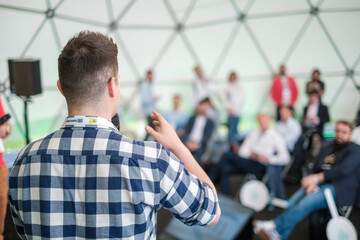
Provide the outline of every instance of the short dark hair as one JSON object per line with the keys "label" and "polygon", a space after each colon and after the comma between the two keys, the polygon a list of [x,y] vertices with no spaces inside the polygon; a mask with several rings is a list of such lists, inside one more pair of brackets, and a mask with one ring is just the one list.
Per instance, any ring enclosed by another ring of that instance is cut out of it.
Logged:
{"label": "short dark hair", "polygon": [[100,99],[105,90],[107,81],[112,77],[117,78],[118,68],[117,54],[118,54],[117,46],[112,39],[98,32],[82,31],[69,40],[59,56],[58,63],[59,79],[63,93],[68,103],[83,105],[83,103],[94,103]]}
{"label": "short dark hair", "polygon": [[210,98],[207,97],[203,99],[199,102],[199,105],[205,103],[207,103],[211,105],[211,103]]}
{"label": "short dark hair", "polygon": [[309,92],[309,96],[312,95],[318,95],[316,96],[320,97],[319,92],[318,90],[314,89],[313,89]]}
{"label": "short dark hair", "polygon": [[353,124],[351,122],[344,120],[338,120],[336,123],[336,125],[341,124],[345,125],[350,128],[351,132],[353,129]]}
{"label": "short dark hair", "polygon": [[320,77],[321,73],[319,69],[314,69],[312,73],[312,76],[316,71]]}

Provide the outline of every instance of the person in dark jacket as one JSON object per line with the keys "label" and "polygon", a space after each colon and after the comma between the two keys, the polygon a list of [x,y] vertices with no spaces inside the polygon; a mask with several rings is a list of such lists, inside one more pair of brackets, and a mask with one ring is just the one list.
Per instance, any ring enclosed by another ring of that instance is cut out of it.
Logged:
{"label": "person in dark jacket", "polygon": [[212,107],[209,98],[204,98],[206,99],[201,100],[196,110],[194,115],[190,117],[190,118],[184,129],[183,133],[179,135],[181,135],[181,139],[186,146],[190,151],[198,162],[202,162],[202,156],[206,149],[207,144],[213,133],[215,128],[215,124],[213,120],[210,119],[207,115],[208,110]]}
{"label": "person in dark jacket", "polygon": [[320,138],[323,138],[323,134],[324,124],[329,121],[330,121],[330,119],[327,106],[324,105],[320,100],[320,96],[318,91],[314,90],[312,90],[309,94],[309,103],[304,109],[302,124],[304,130],[306,130],[302,132],[311,131],[311,135],[318,134]]}
{"label": "person in dark jacket", "polygon": [[351,123],[344,121],[339,121],[336,126],[335,140],[324,146],[323,147],[312,170],[310,175],[302,179],[302,188],[297,191],[289,200],[289,205],[285,212],[272,221],[254,221],[254,231],[263,239],[287,239],[296,224],[313,211],[327,208],[327,204],[324,192],[326,188],[330,189],[337,205],[342,206],[356,205],[360,203],[360,198],[359,194],[360,190],[360,146],[351,141],[352,131],[352,127]]}

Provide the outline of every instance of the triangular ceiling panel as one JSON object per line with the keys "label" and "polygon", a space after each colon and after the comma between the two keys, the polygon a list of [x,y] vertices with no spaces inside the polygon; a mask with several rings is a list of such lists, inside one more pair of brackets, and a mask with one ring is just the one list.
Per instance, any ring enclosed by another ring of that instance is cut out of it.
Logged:
{"label": "triangular ceiling panel", "polygon": [[[52,33],[52,31],[49,20],[47,21],[42,29],[29,48],[24,57],[39,58],[41,63],[40,67],[41,69],[42,85],[55,86],[58,79],[58,74],[57,62],[58,56],[60,52],[57,47],[55,39]],[[46,51],[43,50],[46,49]]]}
{"label": "triangular ceiling panel", "polygon": [[[240,75],[239,83],[242,87],[244,94],[244,99],[243,112],[252,115],[258,114],[258,111],[265,112],[267,109],[269,114],[273,115],[273,112],[275,112],[275,105],[273,105],[269,96],[269,92],[271,84],[271,79],[267,79],[263,80],[259,79],[256,80],[252,79],[242,79]],[[260,107],[264,104],[269,104],[270,108]],[[265,97],[265,103],[264,101],[263,97]],[[257,94],[250,94],[255,93]]]}
{"label": "triangular ceiling panel", "polygon": [[316,19],[313,19],[309,27],[297,46],[289,60],[287,64],[298,71],[303,72],[307,72],[315,66],[319,68],[322,71],[344,71],[344,68],[340,60],[325,34],[319,23]]}
{"label": "triangular ceiling panel", "polygon": [[189,25],[219,20],[226,19],[234,19],[234,21],[237,17],[237,14],[235,10],[232,5],[228,3],[223,1],[213,0],[198,0],[187,22]]}
{"label": "triangular ceiling panel", "polygon": [[191,5],[189,4],[192,4],[193,0],[181,0],[183,1],[175,0],[170,0],[167,2],[169,2],[172,7],[172,8],[174,11],[178,20],[178,21],[182,21],[185,15],[185,12],[186,14],[188,9]]}
{"label": "triangular ceiling panel", "polygon": [[159,79],[161,81],[183,81],[186,79],[188,80],[194,78],[193,69],[197,63],[194,61],[184,43],[178,34],[173,41],[171,45],[162,58],[155,69],[156,79]]}
{"label": "triangular ceiling panel", "polygon": [[[121,15],[119,14],[124,14],[124,11],[127,11],[128,4],[129,5],[131,9],[131,7],[133,0],[122,0],[120,1],[116,0],[112,0],[111,3],[113,19],[110,21],[115,20]],[[126,12],[125,13],[126,15]]]}
{"label": "triangular ceiling panel", "polygon": [[261,40],[262,47],[272,63],[274,63],[276,66],[281,63],[292,43],[295,39],[298,33],[309,15],[298,15],[296,16],[292,16],[286,17],[286,22],[284,17],[280,17],[261,19],[249,19],[248,22],[257,38]]}
{"label": "triangular ceiling panel", "polygon": [[279,0],[270,0],[272,1],[264,0],[255,0],[253,4],[250,9],[249,14],[253,14],[256,13],[256,14],[272,12],[279,12],[304,10],[309,9],[309,6],[306,1],[299,1]]}
{"label": "triangular ceiling panel", "polygon": [[[215,25],[199,28],[186,30],[185,32],[193,46],[199,57],[206,73],[211,73],[221,52],[224,47],[224,44],[227,40],[234,27],[237,23],[232,22],[223,24]],[[206,38],[203,37],[206,36]]]}
{"label": "triangular ceiling panel", "polygon": [[59,34],[60,41],[63,48],[70,38],[71,38],[76,34],[82,31],[91,31],[105,33],[107,28],[95,26],[77,22],[66,20],[67,19],[54,18],[55,25]]}
{"label": "triangular ceiling panel", "polygon": [[[112,33],[108,35],[116,42],[117,42],[118,50],[118,64],[119,68],[120,84],[125,83],[130,83],[135,84],[138,80],[136,75],[133,71],[137,71],[137,68],[134,70],[131,67],[131,63],[128,61],[132,61],[126,58],[126,54],[122,48],[120,46],[119,40],[117,34]],[[132,56],[133,55],[129,56],[132,57]]]}
{"label": "triangular ceiling panel", "polygon": [[[333,100],[336,96],[338,93],[338,92],[342,87],[343,81],[344,83],[345,77],[343,76],[322,76],[322,80],[325,84],[325,89],[324,94],[322,98],[323,102],[327,105],[331,104]],[[349,79],[345,81],[352,81]],[[343,100],[338,99],[341,101]]]}
{"label": "triangular ceiling panel", "polygon": [[235,2],[239,10],[242,12],[244,11],[246,6],[247,6],[249,3],[250,5],[252,0],[237,0],[233,1]]}
{"label": "triangular ceiling panel", "polygon": [[322,2],[319,0],[310,0],[311,5],[314,6],[318,6],[319,2],[320,3]]}
{"label": "triangular ceiling panel", "polygon": [[355,72],[358,74],[356,75],[360,75],[360,63],[358,63],[356,67],[355,65]]}
{"label": "triangular ceiling panel", "polygon": [[159,26],[174,26],[174,22],[173,22],[169,13],[163,1],[159,0],[154,0],[150,1],[146,0],[137,0],[131,7],[119,23],[119,25],[143,25],[150,26],[154,25]]}
{"label": "triangular ceiling panel", "polygon": [[[8,67],[7,58],[17,58],[21,57],[21,54],[34,34],[36,30],[36,28],[40,26],[46,16],[42,15],[25,12],[19,11],[11,11],[3,9],[0,9],[0,27],[1,31],[0,58],[0,78],[2,79],[8,76]],[[19,18],[24,19],[23,21],[19,21]]]}
{"label": "triangular ceiling panel", "polygon": [[75,5],[73,1],[65,0],[56,11],[56,13],[55,14],[72,17],[77,18],[86,19],[84,20],[94,21],[102,23],[109,23],[110,21],[108,13],[106,6],[105,1],[88,0],[77,0]]}
{"label": "triangular ceiling panel", "polygon": [[[327,13],[319,14],[334,41],[346,62],[348,66],[352,66],[356,60],[360,53],[360,27],[356,28],[345,27],[351,22],[356,22],[360,23],[360,12],[352,12],[348,13]],[[343,37],[345,36],[352,36],[350,37]],[[349,46],[353,46],[350,49]]]}
{"label": "triangular ceiling panel", "polygon": [[355,7],[359,8],[360,7],[360,3],[359,0],[340,0],[342,1],[336,0],[325,0],[321,6],[321,7],[326,8],[330,8],[334,9],[335,8],[351,8]]}
{"label": "triangular ceiling panel", "polygon": [[[348,79],[339,96],[333,106],[330,106],[332,119],[344,119],[349,121],[353,121],[355,119],[358,109],[360,101],[360,96],[359,92],[354,86],[353,82],[349,79]],[[349,104],[354,106],[352,107],[344,107],[347,106],[343,103]]]}
{"label": "triangular ceiling panel", "polygon": [[22,8],[26,9],[39,10],[44,11],[47,9],[47,5],[45,0],[34,0],[30,1],[16,0],[1,0],[0,3],[6,5],[6,6],[10,6]]}
{"label": "triangular ceiling panel", "polygon": [[217,78],[227,79],[230,71],[236,71],[240,77],[250,75],[264,75],[272,73],[268,68],[265,62],[252,40],[249,36],[248,33],[242,24],[238,33],[222,64],[216,77]]}
{"label": "triangular ceiling panel", "polygon": [[[118,31],[121,35],[124,41],[127,48],[131,54],[139,70],[143,74],[152,66],[153,62],[167,41],[170,35],[173,34],[173,31],[157,30],[129,30],[123,29]],[[133,40],[136,39],[136,41]]]}
{"label": "triangular ceiling panel", "polygon": [[[355,76],[354,78],[354,82],[356,82],[352,84],[356,84],[359,88],[360,86],[360,76]],[[358,89],[359,95],[360,93],[360,89]]]}

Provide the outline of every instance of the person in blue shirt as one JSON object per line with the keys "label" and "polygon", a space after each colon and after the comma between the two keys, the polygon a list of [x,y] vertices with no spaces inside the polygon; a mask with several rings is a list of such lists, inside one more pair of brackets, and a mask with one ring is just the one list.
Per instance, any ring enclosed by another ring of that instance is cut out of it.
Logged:
{"label": "person in blue shirt", "polygon": [[[142,108],[145,116],[147,120],[147,124],[152,127],[154,127],[152,118],[151,117],[152,111],[156,110],[156,102],[158,99],[158,97],[154,95],[153,86],[152,87],[153,81],[153,74],[152,70],[148,70],[146,74],[146,78],[145,79],[141,84],[140,88],[141,100]],[[148,140],[150,136],[151,135],[147,134],[146,135],[144,140]]]}

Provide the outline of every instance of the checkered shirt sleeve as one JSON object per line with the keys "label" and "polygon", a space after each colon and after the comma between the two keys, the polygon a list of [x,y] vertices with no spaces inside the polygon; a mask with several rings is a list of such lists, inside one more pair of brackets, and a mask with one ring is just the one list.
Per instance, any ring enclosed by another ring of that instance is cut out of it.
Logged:
{"label": "checkered shirt sleeve", "polygon": [[201,182],[184,168],[184,164],[165,148],[157,143],[130,140],[117,132],[107,129],[85,128],[67,128],[57,131],[40,140],[30,144],[21,151],[14,164],[9,177],[9,200],[16,230],[22,239],[132,239],[156,239],[156,212],[162,207],[169,209],[176,217],[186,224],[191,225],[206,225],[212,222],[216,215],[217,199],[211,187]]}

